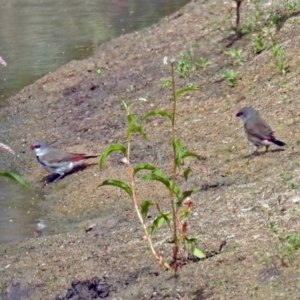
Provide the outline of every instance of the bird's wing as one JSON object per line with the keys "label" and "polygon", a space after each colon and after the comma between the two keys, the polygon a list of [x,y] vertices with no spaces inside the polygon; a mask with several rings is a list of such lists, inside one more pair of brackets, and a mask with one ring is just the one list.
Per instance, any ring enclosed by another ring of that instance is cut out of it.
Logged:
{"label": "bird's wing", "polygon": [[77,161],[82,159],[85,158],[86,155],[85,154],[73,153],[63,151],[59,149],[56,149],[52,148],[47,154],[43,155],[42,159],[43,159],[49,163],[50,164],[54,164],[64,162]]}
{"label": "bird's wing", "polygon": [[262,140],[272,140],[274,137],[273,132],[269,125],[268,126],[267,122],[260,118],[255,121],[251,120],[250,120],[245,124],[245,128],[249,134],[258,138]]}

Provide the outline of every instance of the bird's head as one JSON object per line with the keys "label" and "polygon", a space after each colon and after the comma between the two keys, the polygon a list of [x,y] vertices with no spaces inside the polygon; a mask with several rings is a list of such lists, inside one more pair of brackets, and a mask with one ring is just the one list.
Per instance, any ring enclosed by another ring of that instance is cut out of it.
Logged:
{"label": "bird's head", "polygon": [[251,118],[257,115],[259,115],[257,111],[254,109],[250,107],[245,107],[241,109],[240,109],[238,113],[237,112],[236,117],[240,117],[244,122],[246,122]]}
{"label": "bird's head", "polygon": [[48,146],[46,142],[42,141],[37,141],[33,143],[30,147],[30,149],[36,153],[37,155],[42,154],[46,150]]}

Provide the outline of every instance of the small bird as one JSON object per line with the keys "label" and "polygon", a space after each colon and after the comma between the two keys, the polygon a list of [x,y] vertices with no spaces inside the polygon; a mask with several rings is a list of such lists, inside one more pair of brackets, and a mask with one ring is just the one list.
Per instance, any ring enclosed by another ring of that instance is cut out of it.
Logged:
{"label": "small bird", "polygon": [[75,168],[83,164],[86,159],[98,157],[94,155],[78,154],[74,153],[66,152],[62,150],[51,147],[46,142],[42,141],[37,141],[29,148],[34,151],[35,151],[36,157],[40,165],[46,170],[51,173],[54,173],[60,175],[52,182],[55,182],[62,178],[65,174],[71,172]]}
{"label": "small bird", "polygon": [[265,120],[262,119],[259,114],[256,110],[250,107],[244,107],[235,115],[241,118],[244,123],[244,128],[246,135],[248,139],[255,147],[255,151],[251,154],[256,156],[258,148],[262,145],[266,146],[266,153],[270,145],[275,144],[281,147],[287,145],[281,141],[276,139],[272,130]]}

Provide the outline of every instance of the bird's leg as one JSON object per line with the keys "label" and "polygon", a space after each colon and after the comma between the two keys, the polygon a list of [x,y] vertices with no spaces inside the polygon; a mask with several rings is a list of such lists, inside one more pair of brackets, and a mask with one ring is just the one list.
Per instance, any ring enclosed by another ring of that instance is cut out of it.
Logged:
{"label": "bird's leg", "polygon": [[266,145],[266,152],[268,152],[269,146],[270,145]]}
{"label": "bird's leg", "polygon": [[54,183],[61,179],[65,174],[63,173],[64,174],[59,174],[59,176],[52,181]]}
{"label": "bird's leg", "polygon": [[254,151],[251,155],[251,157],[255,156],[259,153],[257,153],[258,151],[258,147],[259,149],[258,145],[255,144],[254,147]]}

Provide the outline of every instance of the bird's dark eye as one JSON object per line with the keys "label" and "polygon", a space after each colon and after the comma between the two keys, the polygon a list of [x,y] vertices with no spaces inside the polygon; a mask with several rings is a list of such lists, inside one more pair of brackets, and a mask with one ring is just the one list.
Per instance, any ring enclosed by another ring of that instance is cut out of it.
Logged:
{"label": "bird's dark eye", "polygon": [[35,145],[34,148],[37,149],[41,147],[40,145]]}

